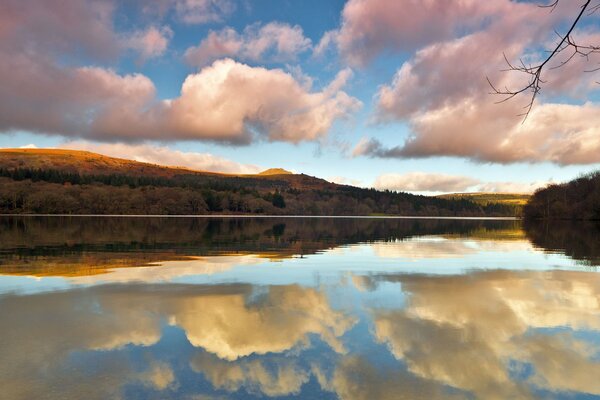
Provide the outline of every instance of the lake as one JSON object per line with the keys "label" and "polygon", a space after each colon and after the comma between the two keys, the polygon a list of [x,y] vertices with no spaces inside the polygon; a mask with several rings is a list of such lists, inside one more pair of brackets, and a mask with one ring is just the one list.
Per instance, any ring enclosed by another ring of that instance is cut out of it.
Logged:
{"label": "lake", "polygon": [[594,224],[525,224],[512,220],[347,218],[155,218],[93,217],[0,217],[0,399],[164,399],[291,398],[314,399],[600,399],[600,274],[600,232]]}

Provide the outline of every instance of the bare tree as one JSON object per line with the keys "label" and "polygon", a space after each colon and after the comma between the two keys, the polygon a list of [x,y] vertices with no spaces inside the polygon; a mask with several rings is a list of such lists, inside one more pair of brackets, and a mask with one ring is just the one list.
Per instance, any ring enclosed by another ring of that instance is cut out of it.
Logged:
{"label": "bare tree", "polygon": [[[576,57],[583,57],[589,60],[589,56],[594,53],[600,53],[600,46],[594,45],[582,45],[576,42],[573,36],[574,31],[585,15],[590,15],[600,10],[600,1],[594,2],[591,0],[585,0],[581,6],[579,12],[572,22],[566,33],[562,34],[555,32],[559,38],[558,45],[547,53],[549,53],[547,57],[537,64],[527,64],[520,58],[518,64],[513,63],[504,55],[505,61],[508,67],[503,71],[514,71],[529,75],[529,79],[526,85],[516,89],[510,89],[507,87],[501,89],[495,86],[488,77],[487,80],[492,89],[492,94],[503,96],[503,100],[497,101],[500,103],[507,101],[521,94],[529,94],[530,98],[522,113],[519,115],[524,117],[523,122],[527,118],[542,87],[545,82],[543,79],[543,72],[548,69],[556,69],[561,67],[572,61]],[[550,9],[550,13],[555,10],[560,0],[555,0],[551,3],[546,5],[540,5],[540,7]],[[553,65],[551,63],[556,60],[558,54],[566,54],[565,58]],[[592,72],[600,70],[600,66],[586,71],[584,72]]]}

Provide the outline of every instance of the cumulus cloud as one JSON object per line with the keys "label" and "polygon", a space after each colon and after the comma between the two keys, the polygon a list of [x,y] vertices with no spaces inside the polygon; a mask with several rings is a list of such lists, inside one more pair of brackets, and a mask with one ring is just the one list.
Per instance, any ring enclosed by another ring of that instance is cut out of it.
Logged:
{"label": "cumulus cloud", "polygon": [[434,0],[419,1],[369,0],[349,0],[343,9],[341,28],[336,32],[327,32],[321,41],[321,48],[332,42],[336,43],[342,55],[353,64],[363,65],[378,53],[387,48],[397,51],[410,51],[432,42],[446,38],[456,32],[472,29],[485,24],[487,18],[494,16],[508,7],[508,1],[487,1],[483,2],[475,0],[438,2]]}
{"label": "cumulus cloud", "polygon": [[531,193],[537,189],[547,184],[547,182],[532,182],[528,183],[510,182],[484,182],[478,179],[466,176],[438,173],[416,172],[409,172],[403,174],[391,173],[383,174],[377,177],[373,185],[374,188],[381,190],[407,191],[410,192],[435,192],[439,193],[460,192],[480,192]]}
{"label": "cumulus cloud", "polygon": [[137,161],[169,166],[184,167],[197,170],[222,173],[237,174],[255,174],[265,169],[254,165],[240,163],[208,153],[189,152],[171,149],[165,146],[160,146],[148,144],[141,144],[137,145],[122,143],[95,143],[84,141],[70,141],[60,145],[60,148],[90,151],[114,157],[132,159]]}
{"label": "cumulus cloud", "polygon": [[168,26],[160,27],[151,26],[145,30],[136,31],[128,37],[124,39],[124,46],[139,53],[141,61],[160,56],[165,52],[173,35],[173,31]]}
{"label": "cumulus cloud", "polygon": [[297,25],[292,26],[286,23],[272,22],[265,25],[255,24],[246,27],[241,34],[229,27],[224,28],[219,31],[210,31],[207,37],[201,41],[198,46],[190,47],[185,54],[185,58],[188,63],[195,66],[205,66],[222,57],[232,57],[247,61],[287,61],[294,60],[298,54],[308,50],[311,46],[311,40],[304,36],[302,28]]}
{"label": "cumulus cloud", "polygon": [[[499,98],[490,97],[486,74],[499,87],[521,87],[526,76],[500,72],[506,67],[503,52],[510,59],[535,63],[543,54],[534,49],[537,44],[555,45],[554,28],[577,12],[577,4],[561,2],[555,12],[549,14],[532,3],[495,0],[485,2],[469,1],[450,1],[442,5],[428,1],[414,5],[382,0],[352,0],[345,6],[342,26],[337,35],[338,48],[351,62],[364,63],[379,52],[387,50],[415,52],[399,69],[391,82],[380,87],[377,93],[375,120],[380,123],[405,122],[411,131],[403,143],[387,148],[375,140],[361,143],[355,153],[378,157],[415,158],[437,156],[452,156],[487,162],[503,163],[548,161],[558,164],[586,164],[600,162],[600,132],[597,128],[600,105],[594,102],[578,105],[556,102],[570,96],[577,102],[597,88],[592,75],[583,73],[586,68],[585,60],[579,56],[564,68],[549,71],[544,77],[547,81],[544,86],[546,97],[541,97],[526,122],[520,116],[528,99],[516,98],[507,103],[495,104]],[[576,33],[581,43],[591,43],[598,34],[592,30]],[[406,24],[398,23],[396,15],[405,16]],[[600,62],[600,57],[594,56],[590,63]],[[531,25],[531,19],[540,22]]]}
{"label": "cumulus cloud", "polygon": [[[113,28],[113,21],[114,6],[111,1],[95,0],[84,1],[76,0],[49,0],[41,2],[33,0],[5,0],[0,6],[0,52],[17,53],[26,50],[31,53],[44,54],[59,52],[105,60],[115,57],[119,51],[119,39]],[[7,54],[2,54],[2,63],[6,62]]]}
{"label": "cumulus cloud", "polygon": [[377,139],[364,140],[355,147],[353,154],[387,158],[419,158],[442,155],[468,158],[477,161],[500,163],[504,164],[520,162],[540,162],[549,161],[560,165],[581,164],[591,164],[600,162],[600,105],[590,102],[580,105],[549,103],[535,105],[526,121],[522,123],[521,117],[515,117],[522,109],[520,103],[504,104],[481,103],[482,99],[466,98],[459,102],[411,116],[409,120],[412,131],[403,144],[386,148]]}
{"label": "cumulus cloud", "polygon": [[[62,1],[50,0],[41,4],[28,0],[21,1],[9,0],[3,3],[0,15],[0,107],[0,132],[25,131],[104,141],[183,140],[209,140],[228,143],[245,144],[258,140],[298,142],[320,140],[326,135],[336,120],[346,117],[360,107],[360,102],[341,90],[350,75],[350,70],[343,70],[329,85],[319,89],[312,89],[312,80],[297,71],[288,72],[278,69],[256,68],[227,59],[216,61],[186,78],[181,87],[181,95],[171,99],[158,99],[153,81],[139,73],[124,74],[102,66],[105,61],[114,61],[125,48],[138,53],[140,62],[164,54],[173,35],[167,26],[153,25],[126,33],[116,33],[113,24],[116,4],[109,0]],[[264,56],[287,59],[311,46],[310,40],[304,37],[300,27],[276,23],[249,26],[237,39],[241,41],[239,53],[242,57],[255,60]],[[161,0],[155,6],[165,16],[173,12],[190,23],[214,21],[233,11],[234,4],[227,0]]]}
{"label": "cumulus cloud", "polygon": [[311,91],[304,82],[297,82],[292,75],[282,70],[253,67],[228,59],[218,61],[185,79],[179,97],[163,101],[156,99],[154,85],[146,76],[135,74],[122,76],[110,70],[94,67],[72,68],[60,68],[50,63],[33,62],[28,58],[16,57],[0,64],[0,100],[7,105],[0,110],[0,130],[7,131],[18,129],[103,140],[118,139],[134,141],[145,139],[175,140],[180,139],[221,141],[232,143],[247,143],[256,138],[277,141],[299,142],[317,140],[325,136],[336,119],[343,118],[360,107],[359,101],[341,90],[352,73],[345,69],[327,86],[320,91]]}

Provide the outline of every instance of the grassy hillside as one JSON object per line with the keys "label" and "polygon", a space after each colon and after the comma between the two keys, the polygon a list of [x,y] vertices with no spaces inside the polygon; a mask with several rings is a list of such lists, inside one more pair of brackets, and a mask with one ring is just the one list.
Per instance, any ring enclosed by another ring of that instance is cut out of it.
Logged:
{"label": "grassy hillside", "polygon": [[486,205],[492,203],[497,203],[518,206],[524,206],[531,196],[527,194],[499,193],[454,193],[452,194],[448,194],[437,196],[441,198],[452,199],[459,199],[463,198],[471,200],[479,204]]}
{"label": "grassy hillside", "polygon": [[515,214],[514,206],[495,203],[485,204],[462,198],[448,199],[360,188],[328,182],[322,179],[279,169],[272,169],[256,175],[228,175],[175,167],[169,167],[110,157],[84,151],[29,149],[0,149],[0,213],[126,214],[204,214],[209,213],[333,215],[372,215],[491,216],[510,216]]}
{"label": "grassy hillside", "polygon": [[176,181],[212,182],[217,181],[231,184],[270,188],[323,189],[333,189],[336,185],[321,179],[301,174],[295,174],[280,168],[269,169],[258,174],[238,175],[199,171],[181,167],[164,166],[124,159],[110,157],[86,151],[54,149],[0,149],[0,168],[11,170],[16,169],[29,169],[52,170],[78,174],[83,176],[88,175],[125,175],[133,177],[146,177],[174,179]]}

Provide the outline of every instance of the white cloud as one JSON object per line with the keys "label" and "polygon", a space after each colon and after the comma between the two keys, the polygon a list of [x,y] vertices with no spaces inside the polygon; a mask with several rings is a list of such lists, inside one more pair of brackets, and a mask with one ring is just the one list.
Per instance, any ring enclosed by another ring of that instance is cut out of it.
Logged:
{"label": "white cloud", "polygon": [[208,153],[187,152],[171,149],[167,147],[146,144],[134,145],[121,143],[109,144],[94,143],[83,141],[72,141],[61,144],[60,148],[91,151],[118,158],[132,159],[137,161],[168,166],[185,167],[196,170],[214,172],[234,174],[252,174],[260,172],[265,169],[254,165],[244,164],[233,161]]}
{"label": "white cloud", "polygon": [[350,185],[360,187],[362,186],[362,181],[360,180],[354,179],[350,179],[343,176],[331,176],[325,179],[327,180],[327,181],[343,185]]}
{"label": "white cloud", "polygon": [[403,174],[384,174],[377,177],[374,183],[374,188],[382,190],[386,189],[400,191],[416,191],[439,192],[459,192],[466,191],[479,183],[479,180],[463,176],[443,174],[418,172],[410,172]]}
{"label": "white cloud", "polygon": [[229,27],[224,28],[219,31],[210,31],[207,37],[201,41],[198,46],[188,48],[185,53],[185,59],[189,64],[201,67],[209,64],[222,57],[232,57],[247,61],[276,61],[280,62],[294,60],[298,54],[308,50],[311,46],[311,41],[304,36],[302,28],[298,25],[292,26],[286,23],[272,22],[265,25],[255,24],[246,27],[241,34]]}
{"label": "white cloud", "polygon": [[512,182],[482,182],[481,180],[466,176],[437,173],[417,172],[410,172],[402,174],[390,173],[379,175],[374,182],[373,187],[380,190],[388,190],[414,192],[446,193],[459,192],[483,192],[506,193],[531,193],[540,187],[545,186],[548,182],[532,182],[528,183]]}

